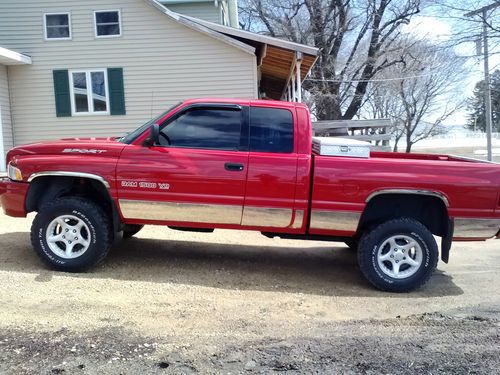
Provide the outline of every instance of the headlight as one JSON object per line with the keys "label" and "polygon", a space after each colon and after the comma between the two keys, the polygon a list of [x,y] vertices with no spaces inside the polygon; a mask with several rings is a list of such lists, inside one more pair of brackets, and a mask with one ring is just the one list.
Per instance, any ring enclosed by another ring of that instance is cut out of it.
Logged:
{"label": "headlight", "polygon": [[20,169],[12,165],[12,163],[11,161],[8,165],[8,176],[11,180],[16,181],[22,181],[23,179],[22,174]]}

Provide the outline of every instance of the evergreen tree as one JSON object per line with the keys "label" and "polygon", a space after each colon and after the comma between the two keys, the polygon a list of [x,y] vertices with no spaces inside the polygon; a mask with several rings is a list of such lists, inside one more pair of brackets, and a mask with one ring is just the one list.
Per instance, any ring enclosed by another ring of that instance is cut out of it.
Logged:
{"label": "evergreen tree", "polygon": [[[468,111],[469,111],[467,127],[470,129],[484,132],[486,131],[485,108],[484,96],[485,88],[485,83],[483,79],[477,83],[473,92],[473,96],[468,100]],[[490,76],[491,88],[492,116],[492,132],[500,132],[500,70],[496,69]]]}

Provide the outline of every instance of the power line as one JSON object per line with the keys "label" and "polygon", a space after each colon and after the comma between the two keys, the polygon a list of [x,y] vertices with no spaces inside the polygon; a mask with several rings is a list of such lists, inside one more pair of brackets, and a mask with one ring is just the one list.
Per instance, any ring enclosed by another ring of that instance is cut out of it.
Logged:
{"label": "power line", "polygon": [[[333,79],[322,79],[306,78],[305,81],[320,82],[343,83],[362,82],[377,82],[394,81],[398,81],[408,79],[418,78],[431,76],[437,73],[425,73],[427,74],[414,75],[410,76],[398,77],[388,78],[360,79],[343,80]],[[432,70],[436,70],[441,69],[444,65],[439,66],[426,68]],[[472,72],[477,72],[482,70],[478,69],[471,69]],[[500,63],[494,67],[494,69],[498,66],[500,66]],[[478,57],[476,56],[470,56],[473,57]]]}
{"label": "power line", "polygon": [[359,79],[347,80],[338,80],[318,79],[306,78],[306,81],[323,82],[341,83],[356,82],[377,82],[392,81],[396,81],[415,78],[427,77],[435,74],[437,73],[429,73],[427,74],[401,77],[393,78],[367,79],[363,80]]}

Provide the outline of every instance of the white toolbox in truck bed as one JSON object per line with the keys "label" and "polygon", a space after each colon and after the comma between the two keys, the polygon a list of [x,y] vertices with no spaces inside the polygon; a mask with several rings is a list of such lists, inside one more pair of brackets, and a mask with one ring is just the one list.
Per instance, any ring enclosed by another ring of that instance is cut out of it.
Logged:
{"label": "white toolbox in truck bed", "polygon": [[325,156],[340,156],[364,158],[370,158],[370,150],[371,144],[368,142],[360,141],[352,139],[332,137],[313,137],[312,146],[313,152]]}

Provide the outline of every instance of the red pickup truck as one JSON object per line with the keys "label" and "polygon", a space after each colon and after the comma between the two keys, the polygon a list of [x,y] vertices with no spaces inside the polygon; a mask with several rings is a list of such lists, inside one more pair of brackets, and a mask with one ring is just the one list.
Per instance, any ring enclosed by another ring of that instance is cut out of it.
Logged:
{"label": "red pickup truck", "polygon": [[312,151],[312,130],[309,110],[304,104],[272,101],[211,99],[197,99],[183,102],[122,138],[94,139],[69,139],[31,144],[14,148],[7,155],[8,177],[0,181],[1,205],[8,216],[23,217],[36,210],[31,233],[32,245],[40,257],[53,268],[65,271],[83,271],[103,260],[114,240],[134,236],[145,224],[164,225],[180,230],[209,232],[216,228],[260,231],[264,236],[306,240],[343,241],[356,250],[361,271],[374,286],[385,291],[402,292],[417,288],[429,279],[438,262],[439,250],[434,236],[441,237],[441,260],[448,261],[452,240],[483,240],[500,235],[500,165],[450,156],[372,152],[368,158],[320,155]]}

